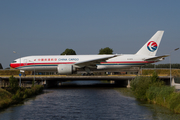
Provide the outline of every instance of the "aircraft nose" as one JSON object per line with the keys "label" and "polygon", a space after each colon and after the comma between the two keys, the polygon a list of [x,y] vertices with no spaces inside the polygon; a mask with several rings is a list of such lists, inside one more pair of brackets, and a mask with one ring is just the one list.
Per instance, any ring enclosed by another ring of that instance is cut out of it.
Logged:
{"label": "aircraft nose", "polygon": [[14,68],[13,64],[11,63],[9,66],[12,68]]}

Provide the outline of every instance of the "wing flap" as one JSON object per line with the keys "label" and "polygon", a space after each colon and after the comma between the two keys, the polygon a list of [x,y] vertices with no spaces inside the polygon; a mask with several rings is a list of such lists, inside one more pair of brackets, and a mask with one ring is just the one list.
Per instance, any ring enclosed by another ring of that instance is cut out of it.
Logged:
{"label": "wing flap", "polygon": [[111,56],[101,57],[103,58],[92,59],[80,62],[75,63],[74,65],[81,67],[87,66],[90,67],[95,67],[97,63],[98,64],[101,64],[99,63],[104,62],[109,59],[117,56],[118,55],[109,55]]}

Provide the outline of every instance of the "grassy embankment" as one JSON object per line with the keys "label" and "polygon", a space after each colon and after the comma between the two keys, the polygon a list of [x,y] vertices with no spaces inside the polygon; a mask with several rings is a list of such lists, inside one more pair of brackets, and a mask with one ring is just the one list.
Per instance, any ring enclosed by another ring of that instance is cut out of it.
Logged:
{"label": "grassy embankment", "polygon": [[[155,70],[158,75],[166,76],[170,76],[170,69],[145,69],[146,70],[142,70],[142,75],[151,75],[155,72],[153,71]],[[176,76],[180,77],[180,69],[172,69],[171,72],[172,76]]]}
{"label": "grassy embankment", "polygon": [[163,82],[159,80],[156,72],[154,72],[154,74],[150,77],[141,76],[137,76],[135,79],[131,81],[131,89],[133,92],[136,98],[140,100],[145,100],[155,104],[157,104],[168,108],[176,113],[180,113],[180,92],[176,92],[174,87],[166,86]]}
{"label": "grassy embankment", "polygon": [[23,88],[18,87],[18,82],[13,76],[8,80],[10,80],[10,84],[9,88],[5,89],[0,88],[0,109],[9,107],[11,105],[15,104],[20,103],[25,99],[33,96],[36,95],[40,94],[43,90],[43,86],[41,85],[32,86],[31,88]]}
{"label": "grassy embankment", "polygon": [[[13,70],[0,70],[0,75],[3,75],[1,76],[6,75],[11,75],[9,76],[14,75],[19,75],[19,70],[11,69]],[[30,71],[25,71],[26,76],[27,75],[31,75],[33,73]]]}

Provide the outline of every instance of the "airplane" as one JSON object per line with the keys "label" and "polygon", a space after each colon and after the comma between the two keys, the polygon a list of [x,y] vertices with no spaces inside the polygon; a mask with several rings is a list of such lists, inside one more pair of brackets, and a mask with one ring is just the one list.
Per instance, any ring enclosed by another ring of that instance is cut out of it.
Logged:
{"label": "airplane", "polygon": [[52,55],[32,56],[22,57],[14,60],[10,65],[11,68],[18,69],[21,71],[30,71],[49,72],[56,72],[59,74],[63,75],[76,73],[78,71],[83,71],[87,72],[88,75],[92,71],[99,71],[97,70],[110,71],[124,69],[129,69],[133,67],[140,67],[150,63],[153,63],[164,60],[164,58],[170,56],[168,55],[156,56],[157,51],[159,47],[164,31],[157,31],[144,45],[136,54],[127,54],[99,55]]}

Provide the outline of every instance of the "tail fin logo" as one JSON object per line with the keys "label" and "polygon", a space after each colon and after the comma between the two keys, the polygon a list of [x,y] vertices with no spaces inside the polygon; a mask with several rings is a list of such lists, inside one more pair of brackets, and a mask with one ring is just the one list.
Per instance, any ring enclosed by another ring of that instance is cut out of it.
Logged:
{"label": "tail fin logo", "polygon": [[156,42],[152,41],[150,41],[147,45],[148,50],[152,52],[155,52],[153,51],[157,50],[157,46],[158,46]]}

